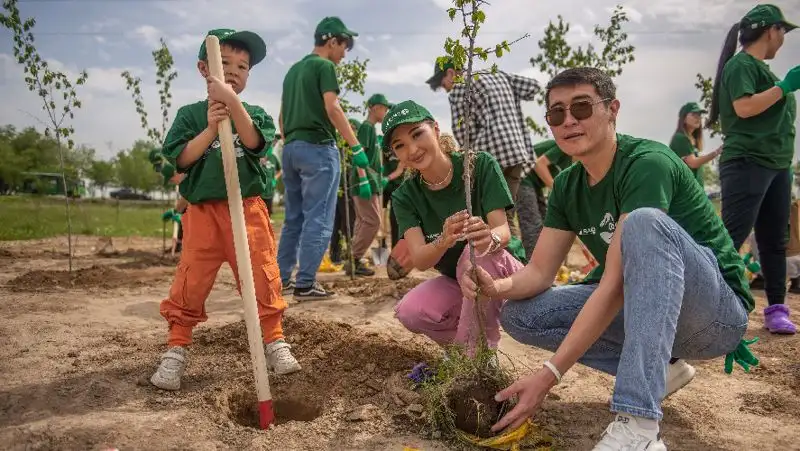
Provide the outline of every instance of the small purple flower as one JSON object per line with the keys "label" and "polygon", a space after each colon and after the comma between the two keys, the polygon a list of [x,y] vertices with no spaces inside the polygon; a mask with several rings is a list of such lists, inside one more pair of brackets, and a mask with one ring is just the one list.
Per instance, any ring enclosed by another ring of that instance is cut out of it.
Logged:
{"label": "small purple flower", "polygon": [[425,362],[421,362],[413,367],[411,373],[406,376],[419,385],[424,382],[434,377],[434,372]]}

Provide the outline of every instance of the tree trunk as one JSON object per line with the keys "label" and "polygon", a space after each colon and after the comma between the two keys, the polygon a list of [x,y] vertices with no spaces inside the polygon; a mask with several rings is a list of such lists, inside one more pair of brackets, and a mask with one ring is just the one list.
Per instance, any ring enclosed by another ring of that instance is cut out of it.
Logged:
{"label": "tree trunk", "polygon": [[70,199],[66,180],[64,158],[59,132],[56,132],[56,137],[59,154],[60,167],[61,171],[61,179],[64,191],[68,238],[68,258],[69,272],[71,275],[73,268],[73,264],[72,257],[73,259],[72,244],[72,229],[70,209]]}

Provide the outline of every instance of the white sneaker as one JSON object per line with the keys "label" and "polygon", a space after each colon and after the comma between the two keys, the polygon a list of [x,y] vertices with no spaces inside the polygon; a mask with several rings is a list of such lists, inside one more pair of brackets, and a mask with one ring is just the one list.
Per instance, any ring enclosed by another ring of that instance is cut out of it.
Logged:
{"label": "white sneaker", "polygon": [[170,348],[167,352],[162,355],[161,361],[159,366],[155,373],[151,376],[150,381],[154,386],[164,390],[180,390],[181,379],[185,369],[187,357],[187,351],[181,346]]}
{"label": "white sneaker", "polygon": [[283,340],[279,340],[265,345],[265,351],[268,369],[273,371],[278,375],[284,375],[299,371],[302,369],[300,365],[290,351],[291,346]]}
{"label": "white sneaker", "polygon": [[626,415],[619,414],[614,421],[607,428],[604,432],[600,441],[592,450],[595,451],[666,451],[667,449],[663,442],[659,439],[657,430],[649,430],[641,428],[637,423],[634,417]]}
{"label": "white sneaker", "polygon": [[694,367],[690,365],[683,359],[679,359],[674,363],[669,365],[666,383],[666,394],[664,398],[666,398],[685,386],[694,378],[696,371]]}

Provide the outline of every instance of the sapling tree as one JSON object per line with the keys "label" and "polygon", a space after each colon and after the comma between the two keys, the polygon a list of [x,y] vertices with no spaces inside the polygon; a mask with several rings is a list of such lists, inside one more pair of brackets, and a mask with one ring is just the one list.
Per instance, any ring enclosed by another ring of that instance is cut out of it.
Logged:
{"label": "sapling tree", "polygon": [[[566,39],[572,26],[559,14],[557,23],[550,22],[546,28],[542,39],[537,42],[541,52],[530,59],[530,64],[551,79],[564,70],[575,67],[592,66],[606,71],[612,78],[621,75],[625,65],[634,61],[634,55],[635,47],[628,43],[628,35],[623,29],[623,25],[630,20],[622,6],[618,5],[613,11],[607,27],[595,26],[593,33],[600,44],[600,49],[589,43],[584,47],[580,46],[574,47],[570,46]],[[526,122],[533,132],[540,136],[547,136],[547,129],[528,116]],[[543,91],[537,96],[536,103],[542,106],[546,105],[545,92]]]}
{"label": "sapling tree", "polygon": [[[336,66],[337,81],[340,87],[339,102],[345,114],[362,114],[367,108],[352,103],[347,97],[349,93],[354,93],[362,96],[366,93],[364,88],[367,75],[366,71],[369,59],[361,61],[357,57],[353,60]],[[343,182],[345,209],[345,232],[347,253],[351,268],[354,268],[354,257],[351,252],[352,240],[352,231],[350,225],[349,186],[349,167],[348,162],[352,153],[349,147],[342,137],[337,134],[338,147],[344,149],[341,161],[341,174]],[[351,280],[355,280],[355,271],[351,270]]]}
{"label": "sapling tree", "polygon": [[70,209],[70,200],[65,171],[65,145],[68,150],[74,149],[74,129],[71,124],[75,111],[83,106],[77,95],[76,88],[86,83],[88,75],[85,70],[76,75],[70,75],[56,68],[42,58],[36,47],[33,29],[36,23],[35,18],[31,17],[23,20],[20,14],[17,0],[3,0],[3,11],[0,15],[0,24],[13,34],[13,56],[23,68],[25,82],[29,90],[36,93],[41,99],[43,104],[42,108],[46,114],[46,120],[41,122],[45,127],[45,135],[54,138],[58,149],[61,179],[65,196],[65,207],[67,223],[68,253],[69,272],[72,272],[73,265],[72,256],[72,227]]}
{"label": "sapling tree", "polygon": [[[700,73],[696,73],[696,79],[695,86],[700,92],[700,97],[699,102],[706,111],[710,111],[713,98],[713,89],[714,83],[712,77],[705,77]],[[708,185],[719,185],[719,171],[712,164],[702,166],[702,174],[704,182]],[[709,132],[710,137],[721,135],[721,126],[718,120],[712,124],[705,124],[705,127]]]}
{"label": "sapling tree", "polygon": [[[447,37],[443,46],[447,55],[436,59],[442,69],[446,63],[451,62],[456,72],[455,83],[464,85],[466,104],[465,118],[471,117],[475,101],[474,81],[482,74],[497,72],[497,63],[492,64],[489,69],[476,69],[475,58],[487,63],[490,56],[501,58],[504,53],[511,50],[511,45],[527,36],[523,36],[511,42],[503,41],[492,46],[484,47],[477,44],[478,33],[486,18],[486,14],[481,8],[489,3],[485,0],[453,0],[455,6],[446,10],[452,22],[459,18],[463,25],[458,38]],[[472,198],[472,171],[475,152],[470,141],[470,120],[451,125],[455,128],[463,128],[465,141],[462,145],[464,156],[464,169],[463,173],[467,211],[473,214]],[[475,302],[475,315],[479,332],[478,343],[478,355],[482,355],[481,351],[488,349],[485,331],[485,321],[482,303]],[[476,267],[474,247],[469,243],[469,257],[474,272]]]}

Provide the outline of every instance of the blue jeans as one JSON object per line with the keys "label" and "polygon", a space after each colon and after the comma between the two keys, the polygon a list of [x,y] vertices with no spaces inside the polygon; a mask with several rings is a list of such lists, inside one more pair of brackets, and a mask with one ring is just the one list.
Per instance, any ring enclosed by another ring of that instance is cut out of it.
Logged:
{"label": "blue jeans", "polygon": [[[666,379],[670,357],[701,360],[722,356],[734,350],[746,331],[748,322],[747,312],[742,302],[723,279],[712,251],[696,243],[679,225],[660,210],[644,208],[629,213],[622,228],[622,255],[624,290],[624,306],[608,328],[578,362],[617,377],[610,410],[658,420],[662,418],[660,404],[666,390]],[[517,341],[552,351],[557,349],[597,284],[563,286],[549,289],[532,299],[506,302],[501,313],[501,325]]]}
{"label": "blue jeans", "polygon": [[283,181],[285,188],[285,219],[280,239],[277,256],[282,281],[285,285],[290,279],[295,265],[299,262],[296,283],[297,288],[306,288],[315,284],[315,276],[331,237],[336,206],[336,196],[339,185],[340,173],[340,158],[338,149],[332,145],[321,145],[300,141],[292,141],[285,146],[282,153]]}

